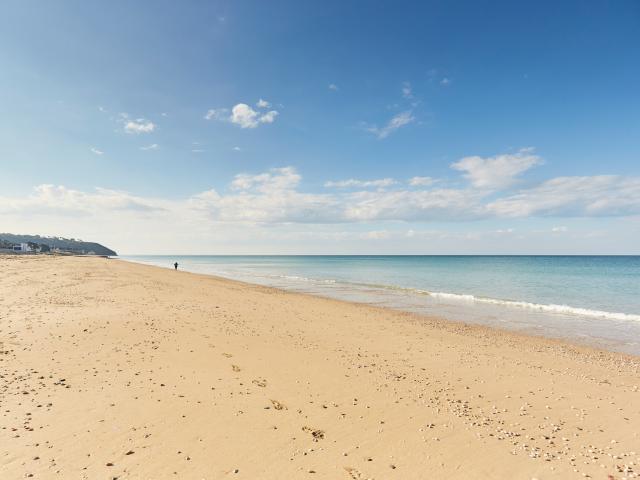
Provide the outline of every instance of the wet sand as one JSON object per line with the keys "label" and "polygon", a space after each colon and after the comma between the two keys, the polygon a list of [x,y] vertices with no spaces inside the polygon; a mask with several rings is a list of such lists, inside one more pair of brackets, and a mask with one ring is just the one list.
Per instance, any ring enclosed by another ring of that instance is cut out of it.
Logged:
{"label": "wet sand", "polygon": [[222,279],[101,258],[0,256],[0,478],[83,479],[381,479],[556,478],[634,479],[640,471],[640,359],[559,342],[372,307],[260,287]]}

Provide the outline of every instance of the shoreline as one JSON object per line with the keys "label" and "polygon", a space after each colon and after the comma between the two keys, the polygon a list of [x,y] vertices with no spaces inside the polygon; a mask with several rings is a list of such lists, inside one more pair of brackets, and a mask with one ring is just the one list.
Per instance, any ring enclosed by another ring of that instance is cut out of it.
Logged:
{"label": "shoreline", "polygon": [[[365,305],[375,308],[381,308],[395,312],[399,312],[411,314],[421,318],[429,319],[472,327],[488,328],[494,331],[513,334],[564,343],[568,346],[591,349],[605,353],[619,354],[634,358],[640,358],[640,352],[630,352],[628,346],[620,341],[592,336],[572,337],[567,333],[558,332],[554,335],[547,331],[539,333],[534,330],[544,330],[544,327],[523,326],[516,324],[505,326],[448,317],[442,314],[422,312],[402,306],[377,305],[365,300],[343,298],[319,291],[311,292],[289,288],[258,283],[246,280],[227,277],[214,273],[195,272],[183,269],[179,272],[215,278],[222,281],[237,282],[242,285],[272,288],[283,292],[342,302],[349,304]],[[172,270],[170,266],[165,267],[151,263],[146,263],[119,257],[110,259],[140,265]],[[600,317],[592,316],[599,321],[606,321],[625,322],[634,320],[611,318],[604,319]],[[505,301],[504,308],[511,308],[509,304],[531,303],[522,301]],[[473,306],[466,306],[470,311],[478,308],[475,302],[484,303],[476,298]],[[413,291],[417,289],[398,287],[397,291]],[[508,318],[509,311],[505,311],[504,317]],[[568,316],[580,318],[572,313]],[[579,311],[581,307],[571,307]],[[627,314],[619,314],[625,316],[634,316]]]}
{"label": "shoreline", "polygon": [[262,286],[210,275],[178,271],[121,260],[80,257],[34,258],[2,259],[0,334],[0,402],[4,406],[0,422],[0,476],[44,478],[233,478],[420,479],[429,474],[435,478],[636,478],[640,457],[640,358],[551,339]]}
{"label": "shoreline", "polygon": [[[533,341],[539,342],[544,347],[552,349],[560,349],[568,353],[589,356],[595,360],[605,357],[609,360],[615,361],[619,360],[637,364],[637,372],[640,373],[640,355],[607,349],[588,342],[573,342],[569,339],[538,334],[521,330],[502,328],[497,326],[472,323],[466,321],[447,318],[443,316],[422,314],[398,308],[348,300],[312,293],[297,291],[230,278],[214,274],[193,272],[179,269],[179,274],[187,274],[202,278],[212,278],[222,282],[228,282],[247,288],[265,289],[274,293],[298,296],[305,298],[323,300],[334,302],[339,306],[346,305],[370,308],[383,314],[398,315],[405,317],[406,321],[429,326],[446,329],[450,332],[463,335],[484,335],[488,333],[492,335],[505,337],[505,340],[528,342]],[[117,260],[148,267],[171,271],[172,268],[140,263],[118,258],[110,258],[110,260]]]}

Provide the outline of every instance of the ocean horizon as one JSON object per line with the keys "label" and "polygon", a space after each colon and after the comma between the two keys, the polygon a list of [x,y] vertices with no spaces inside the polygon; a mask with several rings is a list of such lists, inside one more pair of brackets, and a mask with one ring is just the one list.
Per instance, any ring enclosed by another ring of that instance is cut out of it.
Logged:
{"label": "ocean horizon", "polygon": [[566,340],[625,353],[640,354],[640,256],[634,255],[126,255],[119,257],[124,260],[170,268],[177,260],[180,270],[216,276],[293,291],[396,309],[421,314]]}

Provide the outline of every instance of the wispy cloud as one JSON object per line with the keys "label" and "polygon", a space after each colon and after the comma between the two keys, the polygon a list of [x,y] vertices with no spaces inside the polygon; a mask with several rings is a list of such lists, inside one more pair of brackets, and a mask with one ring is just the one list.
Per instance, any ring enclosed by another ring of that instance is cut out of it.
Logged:
{"label": "wispy cloud", "polygon": [[368,132],[372,133],[380,139],[384,139],[397,130],[415,121],[415,118],[411,110],[407,110],[397,114],[388,121],[386,125],[382,127],[375,126],[365,127]]}
{"label": "wispy cloud", "polygon": [[439,84],[440,86],[447,87],[452,83],[452,79],[446,73],[443,69],[434,68],[429,70],[427,74],[430,82]]}
{"label": "wispy cloud", "polygon": [[269,172],[255,175],[247,174],[240,174],[236,175],[230,186],[232,190],[237,190],[246,191],[254,189],[264,193],[278,191],[289,190],[294,188],[299,184],[301,177],[293,167],[272,168]]}
{"label": "wispy cloud", "polygon": [[204,119],[209,120],[227,120],[228,118],[229,109],[223,108],[220,108],[216,109],[209,109],[206,113],[204,117]]}
{"label": "wispy cloud", "polygon": [[640,177],[626,177],[614,175],[600,175],[598,176],[566,177],[559,177],[548,180],[537,186],[521,190],[513,194],[507,195],[488,203],[487,208],[492,214],[511,217],[527,217],[531,216],[552,217],[580,217],[625,216],[640,214]]}
{"label": "wispy cloud", "polygon": [[31,195],[24,198],[16,199],[10,199],[0,208],[0,212],[10,213],[19,212],[37,207],[40,214],[45,215],[78,215],[93,214],[97,211],[134,211],[141,212],[158,211],[163,209],[159,202],[149,199],[144,199],[125,192],[101,188],[97,188],[92,192],[85,192],[71,189],[60,185],[44,184],[35,187]]}
{"label": "wispy cloud", "polygon": [[417,176],[410,178],[408,183],[412,186],[430,186],[434,184],[438,180],[436,180],[431,177],[420,176]]}
{"label": "wispy cloud", "polygon": [[328,89],[334,91],[338,91],[339,89],[339,88],[336,84],[332,83],[331,82],[328,86]]}
{"label": "wispy cloud", "polygon": [[410,82],[404,82],[402,88],[402,94],[403,98],[408,99],[413,99],[414,97],[412,90],[412,88]]}
{"label": "wispy cloud", "polygon": [[383,178],[385,179],[369,180],[363,180],[351,179],[339,181],[329,181],[324,184],[325,187],[332,188],[365,188],[372,187],[383,188],[388,187],[397,183],[397,181],[391,178]]}
{"label": "wispy cloud", "polygon": [[91,147],[90,150],[93,153],[100,156],[104,154],[104,151],[102,151],[94,147]]}
{"label": "wispy cloud", "polygon": [[144,151],[157,150],[159,147],[159,145],[155,143],[146,146],[142,146],[141,145],[140,150]]}

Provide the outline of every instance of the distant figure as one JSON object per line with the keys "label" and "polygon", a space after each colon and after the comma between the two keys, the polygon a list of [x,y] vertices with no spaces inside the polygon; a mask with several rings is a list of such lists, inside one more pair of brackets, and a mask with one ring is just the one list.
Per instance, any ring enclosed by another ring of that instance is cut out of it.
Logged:
{"label": "distant figure", "polygon": [[175,270],[177,270],[179,264],[177,263],[179,262],[175,262],[174,265]]}

